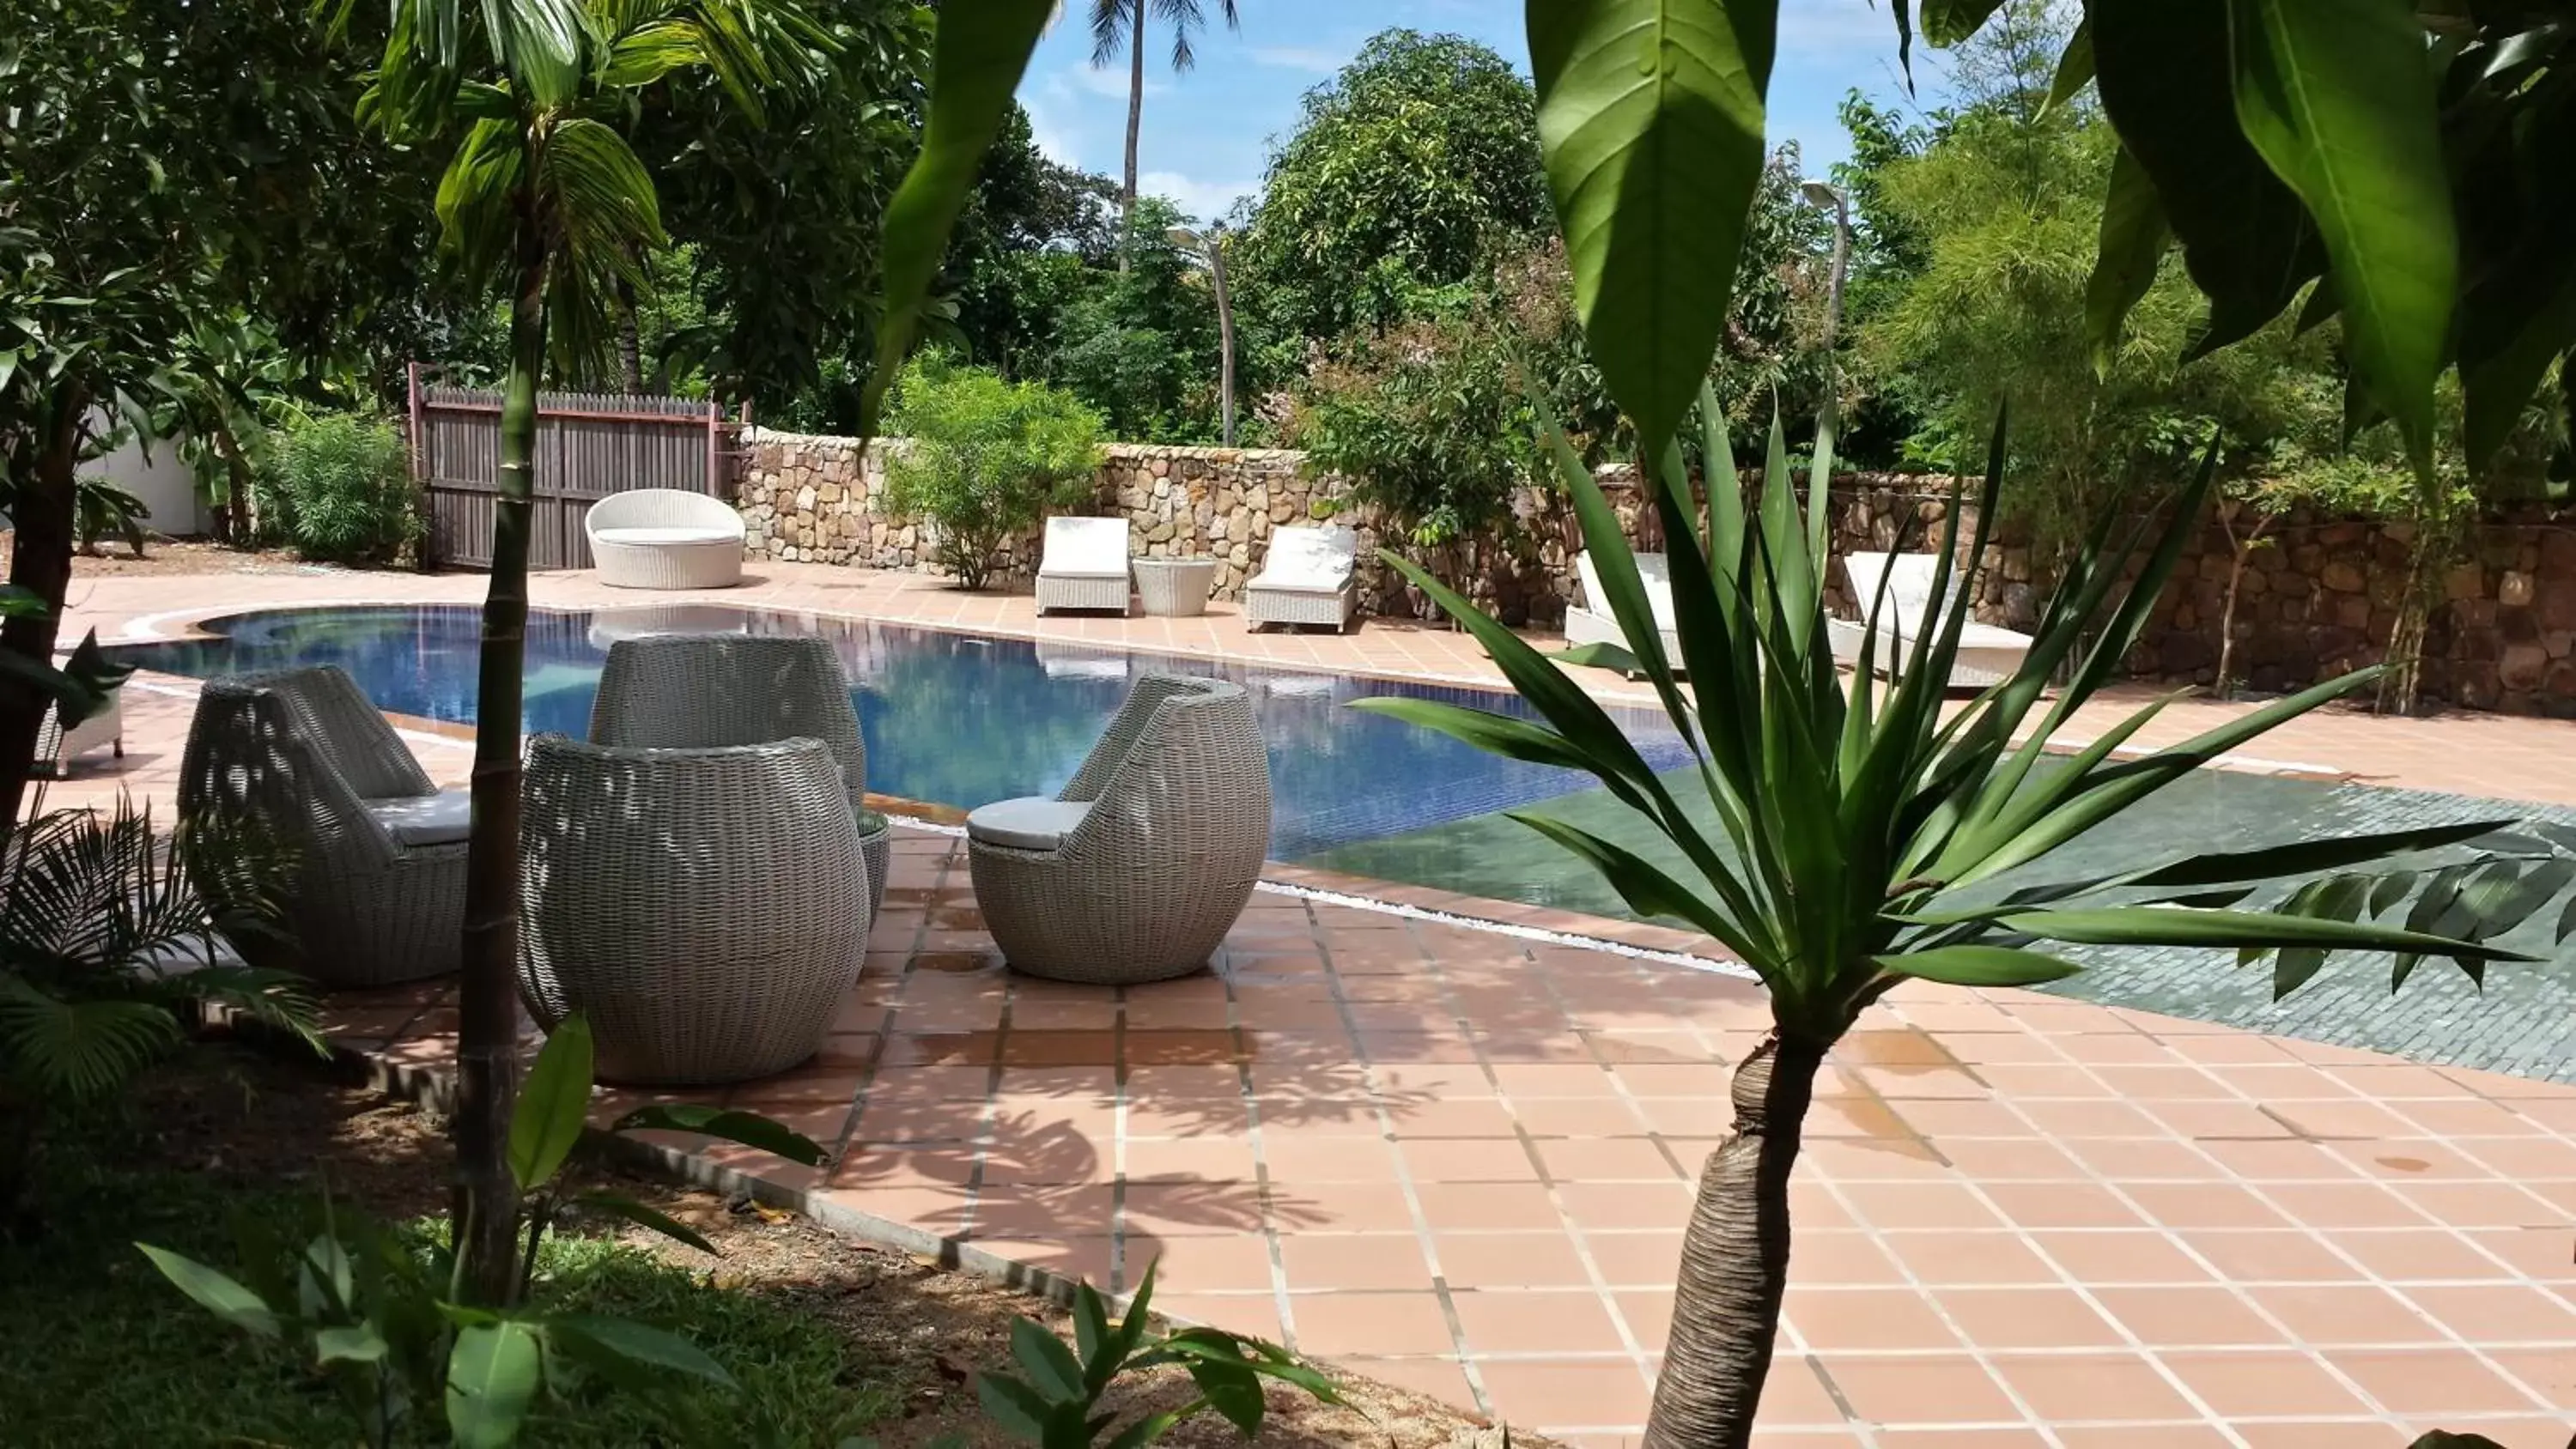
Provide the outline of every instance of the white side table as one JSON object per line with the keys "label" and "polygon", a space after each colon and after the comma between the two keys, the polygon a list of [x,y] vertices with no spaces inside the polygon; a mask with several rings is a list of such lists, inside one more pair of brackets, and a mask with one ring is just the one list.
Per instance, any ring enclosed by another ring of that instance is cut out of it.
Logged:
{"label": "white side table", "polygon": [[1217,573],[1218,561],[1208,558],[1139,558],[1131,561],[1143,614],[1156,617],[1186,617],[1204,614]]}

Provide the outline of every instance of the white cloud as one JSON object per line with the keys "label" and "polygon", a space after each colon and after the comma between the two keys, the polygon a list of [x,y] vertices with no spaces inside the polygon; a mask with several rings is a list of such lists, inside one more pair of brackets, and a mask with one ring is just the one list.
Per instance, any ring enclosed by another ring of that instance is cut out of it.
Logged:
{"label": "white cloud", "polygon": [[1255,64],[1269,68],[1302,71],[1317,74],[1331,74],[1340,70],[1349,57],[1343,52],[1313,47],[1289,46],[1256,46],[1251,49],[1250,55]]}
{"label": "white cloud", "polygon": [[[1060,79],[1069,80],[1072,86],[1095,95],[1125,101],[1130,95],[1131,76],[1128,68],[1123,64],[1105,68],[1085,65],[1071,67],[1061,74]],[[1154,72],[1149,68],[1145,91],[1149,97],[1169,90],[1169,83],[1153,79]]]}
{"label": "white cloud", "polygon": [[1256,194],[1261,186],[1258,180],[1225,181],[1202,181],[1172,171],[1144,171],[1139,174],[1138,187],[1140,194],[1166,197],[1173,201],[1195,222],[1206,223],[1223,217],[1241,197]]}
{"label": "white cloud", "polygon": [[1069,132],[1058,125],[1049,106],[1033,96],[1022,96],[1022,105],[1030,120],[1033,141],[1041,155],[1060,165],[1079,166],[1078,151]]}

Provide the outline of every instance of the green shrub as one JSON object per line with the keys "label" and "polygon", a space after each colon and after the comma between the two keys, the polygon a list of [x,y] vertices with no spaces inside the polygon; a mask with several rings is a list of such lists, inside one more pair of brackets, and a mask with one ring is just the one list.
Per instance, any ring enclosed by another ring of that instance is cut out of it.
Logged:
{"label": "green shrub", "polygon": [[390,421],[362,414],[325,413],[298,420],[281,437],[272,469],[258,495],[264,537],[289,544],[306,558],[346,564],[392,563],[423,531],[418,492],[411,480],[404,439]]}
{"label": "green shrub", "polygon": [[908,365],[900,378],[889,430],[912,441],[910,448],[888,453],[889,505],[898,513],[925,517],[935,526],[937,559],[969,589],[982,588],[1006,542],[1034,527],[1049,507],[1067,507],[1082,500],[1102,459],[1101,419],[1072,395],[1040,384],[1006,382],[994,372],[927,356]]}

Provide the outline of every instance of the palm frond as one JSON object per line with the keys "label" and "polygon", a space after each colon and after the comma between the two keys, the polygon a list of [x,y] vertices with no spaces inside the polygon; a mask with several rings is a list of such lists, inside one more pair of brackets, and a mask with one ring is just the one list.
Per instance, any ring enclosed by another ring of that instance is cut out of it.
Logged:
{"label": "palm frond", "polygon": [[0,974],[0,1074],[40,1098],[76,1102],[92,1101],[112,1093],[181,1040],[178,1022],[165,1007],[150,1001],[112,997],[66,1000],[46,993],[18,975]]}
{"label": "palm frond", "polygon": [[1132,36],[1134,15],[1145,0],[1093,0],[1090,15],[1090,27],[1093,39],[1091,61],[1095,67],[1105,67],[1117,58]]}

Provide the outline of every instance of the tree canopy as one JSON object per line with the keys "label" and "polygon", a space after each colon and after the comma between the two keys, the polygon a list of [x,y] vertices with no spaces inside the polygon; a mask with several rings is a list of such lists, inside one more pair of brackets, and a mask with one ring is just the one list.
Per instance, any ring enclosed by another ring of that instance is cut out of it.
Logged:
{"label": "tree canopy", "polygon": [[1534,90],[1503,56],[1473,40],[1398,29],[1376,35],[1335,79],[1307,93],[1297,128],[1271,159],[1261,201],[1251,213],[1233,258],[1247,302],[1287,336],[1334,338],[1355,325],[1394,321],[1409,289],[1466,281],[1499,250],[1526,244],[1545,231],[1551,219],[1539,164]]}

